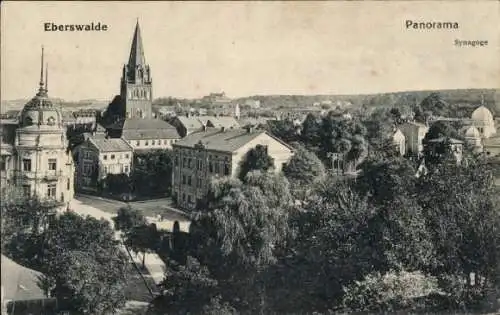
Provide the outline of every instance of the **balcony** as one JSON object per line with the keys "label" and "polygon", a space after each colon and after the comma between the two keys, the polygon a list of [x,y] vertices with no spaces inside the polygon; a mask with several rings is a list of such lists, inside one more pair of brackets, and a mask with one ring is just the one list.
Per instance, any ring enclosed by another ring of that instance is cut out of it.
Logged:
{"label": "balcony", "polygon": [[15,173],[15,177],[23,179],[33,180],[38,179],[40,179],[48,181],[57,181],[63,174],[64,173],[60,170],[55,170],[51,171],[51,170],[43,172],[16,170]]}

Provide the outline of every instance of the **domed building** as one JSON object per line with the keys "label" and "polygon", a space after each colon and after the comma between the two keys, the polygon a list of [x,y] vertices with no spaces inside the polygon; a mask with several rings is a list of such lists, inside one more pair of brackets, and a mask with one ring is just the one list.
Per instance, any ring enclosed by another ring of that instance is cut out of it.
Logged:
{"label": "domed building", "polygon": [[475,148],[477,149],[475,150],[481,151],[482,149],[482,136],[478,129],[474,126],[469,126],[464,129],[464,133],[465,139],[467,143]]}
{"label": "domed building", "polygon": [[490,110],[483,105],[479,106],[472,114],[471,119],[474,125],[478,130],[483,138],[489,138],[493,135],[496,134],[496,130],[494,121],[493,116]]}
{"label": "domed building", "polygon": [[[48,96],[47,83],[47,71],[43,82],[43,50],[42,48],[42,62],[39,92],[25,105],[20,114],[17,122],[9,124],[2,124],[2,149],[6,145],[7,150],[2,150],[1,162],[2,184],[17,188],[26,198],[35,197],[41,200],[53,200],[58,202],[62,208],[67,208],[74,195],[73,183],[74,179],[74,167],[71,153],[68,149],[65,126],[63,124],[61,110],[55,106]],[[11,128],[12,137],[3,137],[9,134]],[[6,193],[2,188],[2,195]]]}

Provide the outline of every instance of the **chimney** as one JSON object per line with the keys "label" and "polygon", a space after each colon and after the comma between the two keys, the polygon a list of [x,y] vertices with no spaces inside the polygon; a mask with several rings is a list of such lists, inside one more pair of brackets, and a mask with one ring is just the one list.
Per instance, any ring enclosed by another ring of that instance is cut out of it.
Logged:
{"label": "chimney", "polygon": [[204,132],[207,131],[207,126],[204,124],[203,123],[202,129]]}
{"label": "chimney", "polygon": [[254,126],[250,125],[246,127],[247,134],[248,133],[252,133],[254,128],[252,127]]}
{"label": "chimney", "polygon": [[226,127],[224,126],[221,127],[221,132],[225,132],[226,131]]}

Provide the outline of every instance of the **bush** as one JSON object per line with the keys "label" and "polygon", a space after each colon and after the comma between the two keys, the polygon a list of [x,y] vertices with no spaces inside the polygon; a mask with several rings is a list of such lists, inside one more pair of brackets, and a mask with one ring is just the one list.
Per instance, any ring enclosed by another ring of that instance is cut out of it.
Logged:
{"label": "bush", "polygon": [[390,272],[383,275],[376,273],[366,276],[364,280],[355,282],[344,288],[343,306],[349,311],[392,311],[412,307],[414,298],[425,296],[437,291],[438,287],[437,279],[432,277],[428,277],[419,272],[403,272]]}

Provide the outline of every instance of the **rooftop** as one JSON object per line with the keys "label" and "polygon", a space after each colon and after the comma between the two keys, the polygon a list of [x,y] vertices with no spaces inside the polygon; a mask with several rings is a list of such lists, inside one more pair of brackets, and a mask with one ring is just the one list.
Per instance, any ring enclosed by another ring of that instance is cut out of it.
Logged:
{"label": "rooftop", "polygon": [[42,290],[38,286],[38,277],[42,275],[42,274],[18,264],[9,258],[1,254],[1,281],[4,291],[4,300],[29,300],[42,299],[46,298]]}
{"label": "rooftop", "polygon": [[96,137],[92,137],[87,140],[101,152],[121,152],[132,151],[132,149],[126,141],[120,138],[108,138]]}
{"label": "rooftop", "polygon": [[262,130],[240,129],[223,130],[219,128],[209,128],[205,131],[196,132],[187,136],[173,145],[175,147],[189,147],[193,148],[197,145],[202,144],[206,150],[210,150],[226,152],[233,152],[265,132]]}

